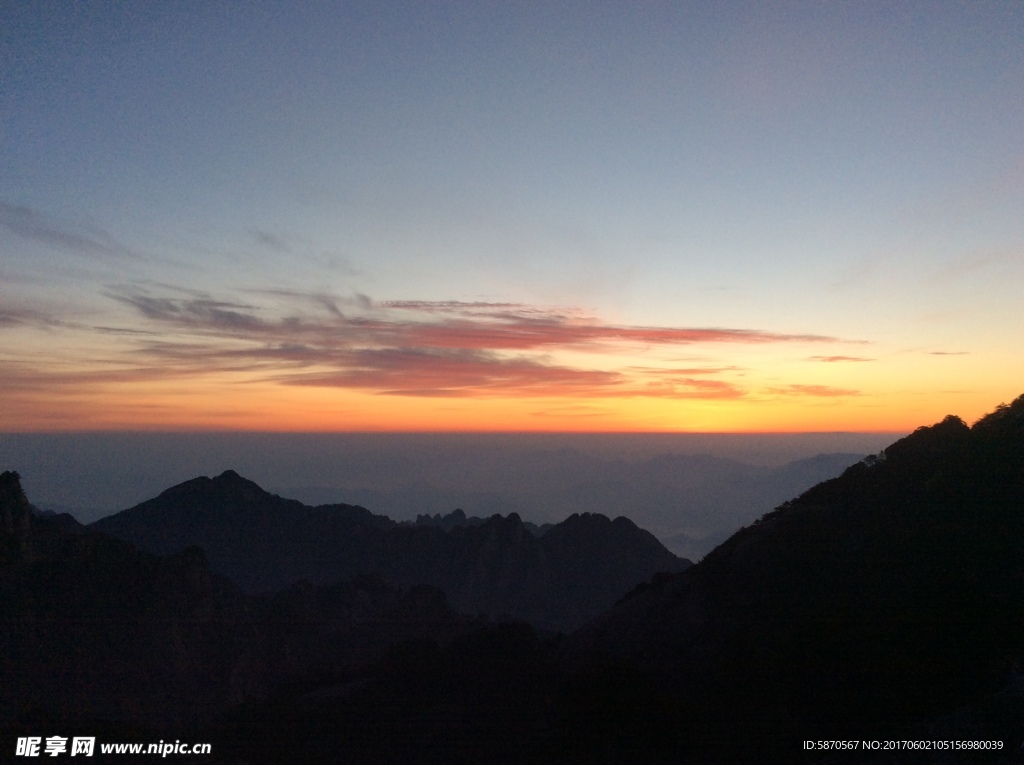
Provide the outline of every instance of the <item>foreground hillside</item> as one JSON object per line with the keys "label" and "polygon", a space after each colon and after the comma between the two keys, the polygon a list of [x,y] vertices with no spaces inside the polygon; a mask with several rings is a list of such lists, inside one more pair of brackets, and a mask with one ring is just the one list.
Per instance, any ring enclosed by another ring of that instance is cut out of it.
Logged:
{"label": "foreground hillside", "polygon": [[270,592],[304,579],[321,586],[360,575],[376,575],[402,588],[425,584],[443,590],[457,611],[518,618],[545,629],[571,631],[610,607],[625,593],[657,572],[679,571],[690,564],[669,552],[650,534],[623,517],[613,520],[597,514],[573,515],[538,536],[515,514],[460,525],[400,524],[355,505],[309,506],[274,495],[230,470],[214,478],[200,477],[171,488],[153,499],[92,524],[91,528],[118,537],[156,555],[171,555],[194,545],[203,548],[213,569],[249,592]]}
{"label": "foreground hillside", "polygon": [[[728,737],[738,724],[754,739],[771,740],[836,737],[878,737],[928,721],[945,712],[992,697],[1012,687],[1024,652],[1024,400],[1022,396],[969,427],[953,415],[932,427],[924,427],[834,479],[818,485],[732,537],[690,570],[645,587],[572,637],[566,655],[615,657],[671,682],[697,711],[690,723],[705,735]],[[1024,730],[989,730],[988,735],[1022,735]]]}
{"label": "foreground hillside", "polygon": [[[793,500],[730,539],[700,563],[679,574],[659,576],[559,644],[542,644],[528,634],[506,630],[474,642],[472,649],[411,647],[382,667],[364,686],[312,686],[225,720],[226,731],[261,730],[279,753],[298,739],[312,756],[340,746],[349,762],[718,763],[722,762],[1017,763],[1024,738],[1024,695],[1020,678],[1024,635],[1024,397],[970,427],[954,417],[923,429]],[[802,748],[805,740],[870,740],[998,741],[999,750],[813,752]],[[280,762],[281,758],[237,735],[232,745],[248,762]]]}
{"label": "foreground hillside", "polygon": [[378,662],[393,646],[418,639],[443,644],[461,634],[477,630],[484,622],[454,614],[440,591],[423,586],[402,590],[370,576],[320,587],[303,582],[268,596],[246,596],[228,580],[211,572],[202,551],[194,546],[172,556],[155,556],[78,523],[69,516],[34,517],[15,472],[3,472],[0,481],[0,725],[100,720],[133,730],[185,731],[243,702],[261,698],[282,686],[312,676],[334,677]]}

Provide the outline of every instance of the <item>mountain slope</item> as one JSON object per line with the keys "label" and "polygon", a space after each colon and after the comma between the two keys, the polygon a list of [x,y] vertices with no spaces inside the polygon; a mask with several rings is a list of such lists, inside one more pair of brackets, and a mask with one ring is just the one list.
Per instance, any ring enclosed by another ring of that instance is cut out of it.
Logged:
{"label": "mountain slope", "polygon": [[[22,550],[20,555],[7,557],[0,566],[0,694],[0,720],[9,720],[28,708],[61,718],[87,716],[152,724],[179,724],[202,718],[212,709],[240,701],[247,690],[245,673],[238,674],[240,646],[250,638],[241,598],[228,581],[212,576],[200,551],[192,547],[166,559],[143,553],[124,542],[80,526],[68,515],[51,518],[29,517],[17,473],[0,473],[0,514],[4,518],[3,547]],[[12,527],[7,519],[26,519]]]}
{"label": "mountain slope", "polygon": [[54,729],[101,719],[123,732],[113,738],[137,738],[136,726],[149,726],[181,736],[186,727],[207,721],[226,710],[312,676],[323,681],[366,669],[397,645],[411,641],[429,641],[441,645],[480,628],[480,621],[455,615],[441,592],[424,586],[403,591],[369,576],[318,589],[306,581],[269,596],[245,596],[229,581],[212,573],[201,550],[193,546],[170,556],[155,556],[75,521],[69,516],[33,517],[16,472],[0,472],[0,697],[0,731],[8,741],[11,724]]}
{"label": "mountain slope", "polygon": [[1024,400],[1023,396],[969,427],[955,416],[919,430],[833,479],[814,487],[730,538],[690,570],[643,588],[569,639],[567,656],[615,656],[673,680],[699,710],[704,730],[722,734],[742,720],[766,738],[872,735],[921,721],[1004,688],[1024,651]]}
{"label": "mountain slope", "polygon": [[119,537],[155,554],[169,555],[194,544],[204,549],[213,570],[232,579],[245,590],[252,592],[277,590],[303,578],[321,586],[360,575],[377,575],[401,587],[427,584],[445,591],[456,611],[522,618],[545,629],[570,630],[599,614],[638,583],[661,571],[677,571],[689,564],[667,551],[654,537],[623,517],[613,521],[595,514],[574,515],[537,537],[516,514],[496,516],[476,525],[457,525],[448,530],[433,524],[399,524],[358,507],[343,505],[311,507],[270,494],[230,470],[215,478],[197,478],[174,487],[144,503],[94,523],[91,528]]}
{"label": "mountain slope", "polygon": [[364,508],[347,505],[332,505],[313,508],[266,492],[256,484],[229,470],[215,478],[199,477],[170,488],[151,500],[91,524],[92,528],[125,540],[155,555],[170,555],[194,544],[205,550],[213,568],[249,592],[277,590],[303,578],[323,585],[344,577],[371,571],[373,543],[379,538],[379,531],[396,525],[388,518],[374,515]]}

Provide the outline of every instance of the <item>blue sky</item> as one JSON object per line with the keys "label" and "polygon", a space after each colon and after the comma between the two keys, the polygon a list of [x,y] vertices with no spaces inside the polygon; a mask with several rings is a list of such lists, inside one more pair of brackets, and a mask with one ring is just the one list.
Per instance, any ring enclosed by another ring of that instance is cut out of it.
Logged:
{"label": "blue sky", "polygon": [[[952,410],[975,417],[1020,393],[1022,317],[1018,298],[1024,270],[1024,9],[1020,2],[951,3],[136,3],[7,3],[0,12],[0,331],[11,406],[0,427],[11,430],[147,427],[192,427],[311,427],[308,410],[336,406],[324,427],[389,428],[418,428],[541,427],[535,412],[578,411],[605,429],[901,429]],[[404,329],[477,326],[485,333],[527,320],[541,318],[559,339],[566,324],[601,328],[594,343],[415,345]],[[608,346],[609,328],[726,329],[787,338],[770,342],[671,339]],[[518,372],[481,386],[465,367],[543,370],[544,380],[614,374],[613,389],[531,387]],[[382,371],[365,352],[402,354],[401,374],[417,380],[426,357],[431,385],[375,386],[352,372]],[[352,321],[402,326],[399,339],[312,340],[312,334],[354,333]],[[436,363],[457,351],[462,372],[439,382]],[[225,420],[206,417],[216,400],[247,402]],[[672,376],[670,387],[634,380],[639,367]],[[309,384],[324,398],[300,402],[292,394]],[[580,419],[549,418],[547,427],[572,429]],[[438,398],[458,398],[460,409],[439,410]],[[174,390],[158,386],[176,363]]]}

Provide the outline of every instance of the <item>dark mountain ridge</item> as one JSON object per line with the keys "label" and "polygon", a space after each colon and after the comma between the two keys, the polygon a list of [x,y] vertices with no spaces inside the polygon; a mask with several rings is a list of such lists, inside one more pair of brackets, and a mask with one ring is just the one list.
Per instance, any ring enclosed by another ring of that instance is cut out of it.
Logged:
{"label": "dark mountain ridge", "polygon": [[[419,514],[414,522],[410,521],[402,521],[402,525],[435,526],[447,531],[457,527],[467,526],[471,527],[483,525],[488,519],[475,516],[468,516],[460,507],[448,514],[442,516],[439,512],[433,515],[425,514]],[[555,524],[547,523],[539,525],[523,520],[524,527],[535,536],[541,536],[551,529]]]}
{"label": "dark mountain ridge", "polygon": [[690,563],[671,554],[650,534],[623,517],[613,521],[596,514],[574,515],[539,536],[514,513],[473,523],[454,517],[451,522],[400,524],[355,505],[308,506],[269,493],[231,470],[213,478],[203,477],[184,482],[135,507],[97,521],[89,527],[120,538],[156,555],[169,555],[193,545],[203,548],[213,570],[230,578],[247,592],[270,592],[304,579],[321,586],[360,575],[377,575],[401,587],[429,584],[445,592],[457,611],[523,619],[542,628],[569,631],[608,608],[629,589],[660,571],[678,571]]}
{"label": "dark mountain ridge", "polygon": [[4,472],[0,476],[0,729],[6,747],[12,730],[31,735],[71,724],[94,736],[98,722],[116,739],[157,737],[152,732],[184,733],[243,703],[257,703],[280,688],[315,678],[318,684],[351,676],[383,658],[395,645],[422,640],[442,647],[460,635],[480,629],[484,622],[455,614],[440,591],[424,586],[402,590],[373,577],[361,577],[322,588],[303,581],[272,595],[246,596],[231,581],[212,572],[201,549],[193,546],[170,556],[156,556],[78,523],[70,516],[33,517],[16,473]]}
{"label": "dark mountain ridge", "polygon": [[396,518],[433,518],[453,507],[465,508],[471,526],[474,514],[482,519],[514,512],[543,526],[574,513],[598,513],[613,517],[624,515],[659,538],[666,547],[680,557],[697,560],[738,529],[819,482],[835,476],[864,457],[864,453],[824,453],[772,467],[701,453],[666,453],[648,457],[604,457],[569,448],[508,454],[498,461],[493,455],[451,454],[442,460],[429,456],[403,460],[393,475],[380,465],[368,475],[344,474],[345,488],[298,486],[273,490],[311,505],[340,501],[370,507]]}
{"label": "dark mountain ridge", "polygon": [[[80,715],[110,720],[129,719],[139,724],[180,724],[244,699],[246,681],[235,673],[237,643],[248,638],[243,605],[229,581],[211,575],[200,550],[193,547],[171,557],[157,557],[140,552],[127,543],[84,528],[69,516],[32,517],[15,472],[0,473],[0,506],[4,520],[1,536],[4,550],[18,550],[0,565],[0,717],[5,722],[31,709],[62,717]],[[7,519],[28,519],[11,525]]]}
{"label": "dark mountain ridge", "polygon": [[[687,727],[727,738],[729,727],[745,726],[752,740],[796,742],[810,731],[820,738],[890,735],[1006,689],[1021,666],[1024,641],[1024,395],[969,427],[956,416],[917,431],[785,504],[727,540],[696,566],[678,575],[660,577],[572,636],[562,650],[576,662],[585,656],[613,657],[669,680],[699,712]],[[992,736],[1024,735],[1024,705],[1017,703],[1014,730],[988,731]]]}

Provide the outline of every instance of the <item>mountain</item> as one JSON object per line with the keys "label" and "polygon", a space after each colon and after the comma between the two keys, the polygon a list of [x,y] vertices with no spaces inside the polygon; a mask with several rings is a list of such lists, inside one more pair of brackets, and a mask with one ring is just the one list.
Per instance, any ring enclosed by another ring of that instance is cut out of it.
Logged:
{"label": "mountain", "polygon": [[[356,688],[300,688],[274,706],[262,705],[230,718],[231,730],[263,730],[259,745],[237,736],[234,749],[247,763],[279,762],[264,745],[267,740],[284,752],[298,740],[309,758],[328,750],[348,762],[659,763],[805,762],[904,763],[1018,762],[1024,729],[1024,421],[1024,397],[969,427],[955,416],[920,430],[769,512],[680,574],[658,574],[586,625],[555,644],[542,644],[527,632],[480,633],[442,648],[402,649]],[[872,741],[930,741],[936,749],[872,751],[859,746]],[[857,751],[805,751],[806,740],[855,741]],[[1001,751],[936,747],[980,740],[999,744]]]}
{"label": "mountain", "polygon": [[334,505],[312,508],[267,492],[229,469],[216,478],[200,477],[167,489],[154,499],[91,524],[91,528],[125,540],[155,555],[169,555],[196,544],[204,549],[213,568],[250,592],[277,590],[303,578],[323,585],[347,576],[372,572],[373,546],[380,537],[379,531],[395,526],[394,522],[358,506]]}
{"label": "mountain", "polygon": [[569,638],[562,651],[576,663],[597,659],[625,662],[641,674],[654,674],[672,687],[690,714],[676,731],[707,741],[726,741],[742,728],[754,750],[765,757],[767,742],[784,750],[804,738],[875,738],[931,729],[944,713],[1001,700],[1002,731],[980,723],[971,738],[1024,736],[1024,704],[1017,688],[1024,641],[1024,395],[969,426],[954,416],[916,432],[787,503],[734,535],[687,572],[655,579]]}
{"label": "mountain", "polygon": [[[476,526],[483,525],[487,519],[474,516],[468,518],[464,511],[459,508],[444,516],[439,513],[433,515],[425,514],[418,514],[414,524],[421,526],[435,526],[447,531],[460,526]],[[555,525],[548,523],[540,525],[525,521],[523,525],[533,536],[542,536]]]}
{"label": "mountain", "polygon": [[[571,635],[544,634],[523,623],[458,616],[439,591],[423,586],[401,588],[370,575],[322,586],[302,581],[272,593],[246,594],[218,575],[195,546],[161,558],[68,519],[34,517],[14,473],[0,478],[0,736],[47,734],[73,728],[111,731],[107,740],[175,739],[213,742],[218,760],[235,763],[328,762],[363,763],[632,763],[813,762],[902,763],[1019,762],[1024,721],[1024,406],[1024,396],[969,426],[954,416],[922,429],[771,511],[682,572],[656,574]],[[418,556],[444,549],[442,577],[464,576],[465,598],[484,592],[515,598],[537,586],[527,574],[559,569],[563,582],[574,582],[569,561],[598,556],[616,571],[615,550],[648,544],[650,538],[626,520],[580,514],[536,537],[514,515],[477,524],[396,524],[359,509],[340,509],[332,520],[416,570]],[[257,528],[279,532],[286,547],[288,524],[329,511],[273,497],[235,474],[183,483],[152,501],[145,511],[175,522],[181,514],[213,531],[259,507]],[[861,742],[931,742],[932,750],[867,751]],[[807,740],[856,741],[857,751],[806,751]],[[952,742],[998,742],[1002,750],[954,749]],[[576,572],[603,593],[608,587],[582,565]],[[171,523],[165,538],[179,541],[187,535]]]}
{"label": "mountain", "polygon": [[246,636],[241,601],[230,583],[211,574],[200,551],[193,547],[163,559],[138,551],[127,543],[83,528],[71,516],[33,517],[15,472],[0,473],[1,548],[7,553],[0,565],[0,693],[0,720],[7,720],[30,709],[61,717],[80,715],[112,720],[129,718],[137,724],[181,724],[200,717],[211,708],[240,702],[246,690],[237,670],[236,646]]}
{"label": "mountain", "polygon": [[303,582],[267,596],[247,596],[228,580],[211,572],[202,550],[193,546],[170,556],[156,556],[76,522],[70,515],[34,517],[15,472],[0,474],[0,726],[2,734],[17,726],[58,731],[52,726],[114,724],[114,740],[141,736],[146,729],[181,733],[245,702],[256,703],[277,689],[315,676],[320,683],[358,672],[380,660],[396,645],[423,640],[443,646],[460,635],[479,629],[481,621],[455,615],[440,591],[425,586],[401,590],[369,576],[322,587]]}
{"label": "mountain", "polygon": [[665,454],[627,459],[589,454],[573,448],[508,452],[499,461],[494,455],[455,453],[441,460],[434,456],[407,457],[400,465],[400,476],[387,477],[394,461],[360,455],[372,473],[367,476],[347,475],[348,489],[298,485],[274,491],[309,503],[346,502],[372,507],[397,519],[433,517],[458,506],[469,514],[486,517],[514,513],[543,525],[576,513],[598,513],[613,517],[624,515],[659,538],[675,555],[696,560],[704,555],[733,532],[819,482],[834,477],[864,457],[864,453],[825,453],[772,468],[709,454]]}
{"label": "mountain", "polygon": [[[418,514],[449,514],[455,507],[481,519],[513,512],[536,524],[557,522],[574,513],[595,512],[614,517],[624,515],[662,539],[682,532],[701,537],[736,529],[895,440],[899,435],[879,433],[785,434],[568,434],[546,433],[315,434],[182,432],[178,433],[94,433],[0,434],[0,466],[18,467],[33,502],[40,507],[69,512],[85,524],[156,496],[168,487],[198,475],[216,475],[231,467],[271,492],[314,506],[341,503],[364,506],[398,521],[415,520]],[[788,463],[814,454],[848,453],[828,471],[807,475],[805,482],[775,489],[770,478]],[[645,464],[665,456],[679,457],[675,468],[680,478],[650,494]],[[740,494],[730,491],[731,471],[704,473],[708,455],[738,463],[740,471],[754,478]],[[740,516],[729,528],[697,527],[693,522],[703,508],[714,511],[707,518]],[[607,499],[598,487],[611,479],[623,489]],[[693,481],[704,482],[699,492],[693,491]]]}
{"label": "mountain", "polygon": [[273,495],[230,470],[214,478],[199,477],[169,489],[153,499],[92,524],[90,528],[121,538],[153,554],[170,555],[195,544],[204,550],[213,570],[230,578],[247,592],[270,592],[304,579],[323,586],[359,575],[377,575],[401,588],[427,584],[445,592],[456,611],[524,619],[541,628],[569,631],[612,606],[619,597],[658,571],[678,571],[689,564],[670,553],[650,534],[623,517],[613,521],[599,514],[575,514],[539,536],[516,515],[494,516],[478,523],[463,522],[456,516],[450,522],[399,524],[360,507],[347,505],[309,506]]}

